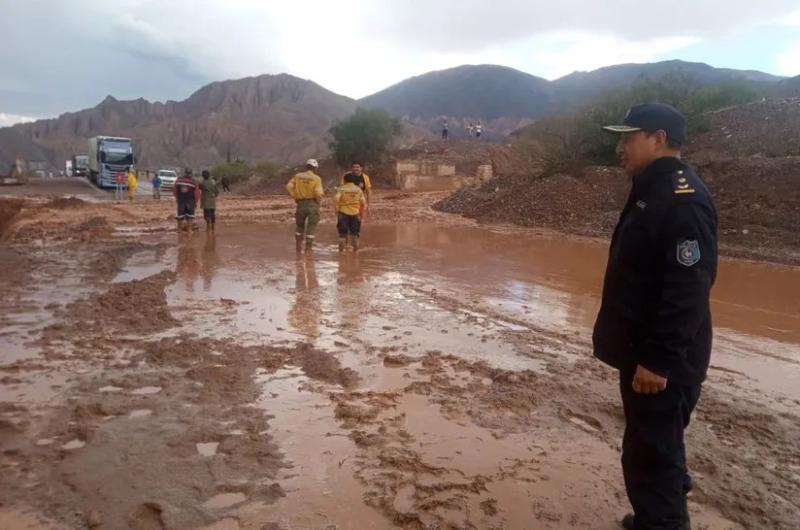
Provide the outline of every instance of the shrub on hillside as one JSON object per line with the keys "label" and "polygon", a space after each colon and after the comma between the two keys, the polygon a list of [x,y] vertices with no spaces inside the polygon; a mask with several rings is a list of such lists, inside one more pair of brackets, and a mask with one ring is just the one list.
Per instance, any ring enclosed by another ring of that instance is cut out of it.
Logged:
{"label": "shrub on hillside", "polygon": [[659,102],[669,104],[681,110],[687,118],[688,135],[708,130],[707,112],[754,101],[762,95],[752,84],[745,81],[735,81],[703,86],[698,80],[686,75],[676,74],[665,76],[656,80],[643,80],[626,91],[608,96],[570,116],[544,119],[517,135],[521,148],[529,150],[542,165],[545,173],[564,172],[577,173],[577,169],[587,164],[612,164],[616,162],[615,149],[617,138],[602,131],[602,126],[620,122],[627,109],[634,104],[645,102]]}

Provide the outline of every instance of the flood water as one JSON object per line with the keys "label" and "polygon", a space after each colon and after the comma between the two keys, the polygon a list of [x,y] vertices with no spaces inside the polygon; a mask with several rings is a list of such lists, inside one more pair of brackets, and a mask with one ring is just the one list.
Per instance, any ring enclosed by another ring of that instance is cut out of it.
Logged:
{"label": "flood water", "polygon": [[[472,360],[484,360],[501,368],[540,369],[543,361],[526,354],[523,343],[508,340],[508,335],[527,330],[570,334],[588,341],[599,304],[608,245],[596,241],[503,228],[447,227],[418,224],[366,226],[359,255],[337,253],[335,234],[322,229],[312,257],[295,255],[291,226],[265,225],[220,226],[215,237],[201,233],[180,236],[175,249],[159,256],[136,255],[117,281],[148,275],[157,270],[156,260],[178,272],[178,281],[169,294],[173,300],[195,303],[222,298],[240,302],[234,315],[221,322],[208,322],[204,332],[237,331],[278,340],[310,342],[323,349],[352,351],[355,345],[389,346],[402,344],[405,350],[420,353],[432,350],[457,353]],[[800,375],[800,268],[735,260],[722,260],[712,298],[716,342],[711,365],[725,374],[745,375],[752,388],[799,399],[795,382]],[[554,353],[566,355],[570,352],[558,347]]]}

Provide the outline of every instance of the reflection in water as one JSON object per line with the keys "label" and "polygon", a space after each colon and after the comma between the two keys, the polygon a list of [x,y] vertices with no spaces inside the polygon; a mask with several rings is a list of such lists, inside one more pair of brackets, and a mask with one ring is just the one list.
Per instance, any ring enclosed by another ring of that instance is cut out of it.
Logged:
{"label": "reflection in water", "polygon": [[219,265],[218,255],[216,249],[216,239],[215,232],[211,231],[207,231],[205,235],[205,239],[202,256],[202,266],[203,288],[206,291],[210,290],[212,284],[212,280]]}
{"label": "reflection in water", "polygon": [[319,336],[319,321],[321,313],[321,307],[320,292],[314,260],[299,256],[295,261],[296,269],[295,298],[292,306],[289,310],[288,321],[299,333],[309,338],[315,338]]}
{"label": "reflection in water", "polygon": [[362,330],[370,309],[371,291],[365,277],[358,254],[348,254],[339,256],[335,299],[336,309],[340,316],[340,322],[342,326],[358,331]]}
{"label": "reflection in water", "polygon": [[194,239],[194,234],[188,233],[178,233],[178,244],[176,266],[176,272],[179,278],[183,278],[187,290],[193,292],[195,280],[201,275],[201,263],[198,252],[198,248]]}

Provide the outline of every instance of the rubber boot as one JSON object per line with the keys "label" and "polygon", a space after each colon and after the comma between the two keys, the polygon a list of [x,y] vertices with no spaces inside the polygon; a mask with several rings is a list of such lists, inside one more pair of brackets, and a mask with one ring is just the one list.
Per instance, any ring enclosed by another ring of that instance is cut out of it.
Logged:
{"label": "rubber boot", "polygon": [[314,239],[312,238],[306,238],[306,241],[305,250],[307,253],[312,251],[313,249]]}
{"label": "rubber boot", "polygon": [[302,253],[303,236],[302,235],[297,235],[295,236],[296,244],[296,250],[297,254]]}

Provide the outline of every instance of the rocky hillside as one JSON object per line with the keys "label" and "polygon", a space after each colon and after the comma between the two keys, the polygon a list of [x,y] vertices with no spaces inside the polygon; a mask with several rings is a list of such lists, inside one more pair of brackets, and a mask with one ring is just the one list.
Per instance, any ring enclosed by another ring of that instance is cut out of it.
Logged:
{"label": "rocky hillside", "polygon": [[466,65],[450,69],[428,73],[408,79],[361,100],[364,105],[383,108],[395,114],[426,118],[433,118],[444,115],[468,117],[478,110],[476,115],[488,120],[505,117],[529,117],[538,115],[550,103],[549,81],[508,67],[492,65]]}
{"label": "rocky hillside", "polygon": [[800,97],[800,75],[795,77],[783,80],[776,85],[775,90],[776,95],[784,97]]}
{"label": "rocky hillside", "polygon": [[140,165],[147,167],[213,164],[230,154],[252,160],[267,159],[283,163],[291,163],[310,156],[320,156],[328,153],[327,132],[334,121],[348,117],[356,107],[356,101],[333,93],[312,82],[285,75],[256,77],[213,83],[202,88],[182,102],[152,103],[145,100],[119,101],[110,96],[94,108],[0,130],[0,167],[12,163],[18,151],[30,160],[42,155],[58,169],[73,153],[85,153],[87,138],[100,134],[133,137]]}
{"label": "rocky hillside", "polygon": [[772,86],[780,82],[782,78],[760,72],[715,68],[706,64],[681,61],[664,61],[656,63],[615,65],[588,72],[575,72],[554,81],[549,81],[509,68],[490,65],[467,65],[414,77],[360,100],[363,105],[381,107],[435,133],[440,132],[442,120],[447,117],[452,135],[466,136],[464,127],[470,122],[482,120],[486,139],[493,140],[508,134],[530,123],[532,118],[568,112],[585,105],[607,94],[630,87],[634,83],[645,80],[657,80],[669,75],[685,76],[702,85],[743,79],[758,86]]}
{"label": "rocky hillside", "polygon": [[399,83],[358,102],[333,93],[312,82],[285,75],[270,75],[213,83],[202,88],[182,102],[151,103],[145,100],[119,101],[110,96],[94,108],[0,130],[0,175],[20,154],[27,160],[47,160],[55,170],[62,168],[65,159],[86,151],[86,139],[97,134],[128,136],[135,140],[138,159],[145,167],[213,164],[230,154],[252,160],[270,160],[290,165],[310,156],[324,157],[328,151],[328,129],[336,120],[348,117],[358,104],[383,108],[404,118],[405,134],[399,145],[411,145],[416,141],[440,134],[442,120],[447,117],[452,137],[466,137],[466,126],[481,119],[484,133],[481,141],[498,141],[541,116],[566,112],[613,91],[623,89],[642,79],[655,79],[670,74],[685,74],[705,84],[741,78],[760,85],[769,84],[782,94],[800,93],[796,80],[785,80],[758,72],[721,69],[698,63],[668,61],[659,63],[619,65],[590,72],[577,72],[552,82],[506,67],[491,65],[465,66],[421,75]]}
{"label": "rocky hillside", "polygon": [[706,64],[674,60],[653,63],[613,65],[588,72],[575,72],[551,82],[554,93],[553,105],[556,113],[583,106],[606,94],[626,88],[637,82],[647,80],[656,81],[666,76],[681,76],[703,85],[707,85],[740,80],[748,81],[757,86],[767,86],[779,83],[783,78],[757,71],[716,68]]}
{"label": "rocky hillside", "polygon": [[772,157],[800,156],[800,97],[795,97],[755,102],[741,106],[723,109],[706,115],[709,119],[710,125],[708,130],[691,138],[686,154],[694,160],[710,160],[722,158],[755,156]]}
{"label": "rocky hillside", "polygon": [[[800,264],[800,233],[797,229],[800,209],[800,97],[775,101],[760,102],[724,110],[709,114],[710,129],[694,138],[685,153],[687,160],[695,166],[713,194],[720,220],[720,240],[725,254]],[[609,236],[628,193],[629,180],[618,168],[593,166],[572,174],[560,174],[544,177],[534,171],[526,175],[501,175],[477,189],[462,189],[435,205],[435,209],[460,214],[486,222],[545,227],[582,235]]]}

